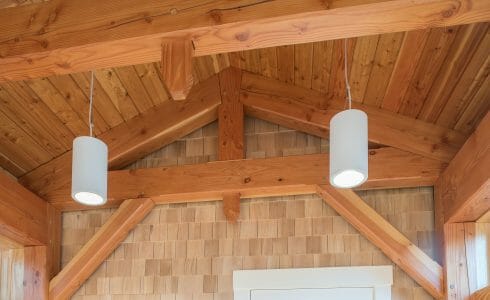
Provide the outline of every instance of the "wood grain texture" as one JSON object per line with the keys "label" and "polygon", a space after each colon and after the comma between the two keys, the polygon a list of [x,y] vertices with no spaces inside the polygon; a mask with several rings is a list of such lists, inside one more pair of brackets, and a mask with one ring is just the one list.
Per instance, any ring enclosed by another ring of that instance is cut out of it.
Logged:
{"label": "wood grain texture", "polygon": [[225,215],[228,222],[232,223],[236,223],[237,220],[240,214],[240,194],[238,193],[227,193],[223,194],[223,209],[224,215]]}
{"label": "wood grain texture", "polygon": [[[488,21],[490,17],[490,4],[484,0],[458,1],[438,0],[412,1],[406,0],[352,3],[348,1],[337,3],[333,9],[326,9],[325,5],[317,1],[298,3],[292,0],[278,2],[272,1],[263,2],[254,0],[242,1],[238,4],[223,1],[209,3],[203,0],[199,1],[189,8],[175,1],[162,3],[151,0],[141,1],[137,5],[127,2],[109,4],[94,0],[88,1],[79,0],[61,4],[58,0],[47,3],[13,8],[5,12],[0,11],[0,20],[16,15],[13,20],[2,27],[0,38],[4,42],[0,44],[0,80],[15,80],[103,68],[156,61],[161,59],[161,38],[181,38],[191,36],[197,56],[245,50],[385,33],[422,29],[430,27],[442,27]],[[76,20],[87,20],[83,14],[91,10],[91,22],[82,24]],[[25,23],[34,13],[37,17],[27,29]]]}
{"label": "wood grain texture", "polygon": [[224,69],[219,75],[221,98],[221,102],[218,112],[218,156],[219,160],[244,159],[244,114],[243,105],[240,101],[241,70],[233,68]]}
{"label": "wood grain texture", "polygon": [[162,41],[162,77],[167,89],[174,100],[185,100],[193,85],[192,65],[193,47],[192,41],[187,39],[179,39],[165,40]]}
{"label": "wood grain texture", "polygon": [[[213,77],[196,86],[191,92],[187,101],[183,102],[176,102],[168,101],[139,115],[127,122],[121,124],[102,134],[98,137],[108,145],[109,151],[109,168],[114,169],[125,166],[133,161],[146,155],[179,138],[188,134],[217,119],[217,110],[220,103],[218,77]],[[40,195],[44,195],[70,182],[71,178],[71,150],[34,170],[21,178],[20,182]]]}
{"label": "wood grain texture", "polygon": [[[219,76],[221,97],[222,102],[219,107],[218,116],[218,160],[235,160],[244,158],[244,112],[243,105],[240,101],[240,89],[242,72],[238,69],[231,67],[220,72]],[[240,215],[240,193],[227,193],[223,195],[223,211],[228,221],[234,224]]]}
{"label": "wood grain texture", "polygon": [[2,287],[0,290],[0,299],[24,299],[23,293],[24,291],[23,283],[24,277],[24,249],[20,248],[21,249],[16,249],[4,250],[0,251],[0,286]]}
{"label": "wood grain texture", "polygon": [[468,276],[468,268],[465,241],[465,224],[463,223],[444,224],[445,259],[445,278],[447,299],[453,300],[468,299],[470,295]]}
{"label": "wood grain texture", "polygon": [[[307,194],[315,192],[315,185],[328,183],[328,157],[322,153],[313,155],[293,156],[275,158],[220,161],[201,164],[155,168],[113,171],[109,172],[108,186],[110,186],[107,206],[112,207],[116,206],[126,199],[151,197],[156,203],[176,203],[217,200],[221,200],[223,193],[233,192],[240,193],[242,198],[250,198],[270,196]],[[432,186],[445,165],[441,162],[392,148],[382,148],[370,151],[369,160],[370,169],[368,181],[359,189],[371,189],[419,186]],[[76,210],[88,208],[78,205],[70,199],[70,185],[68,184],[48,194],[44,197],[53,205],[62,210]]]}
{"label": "wood grain texture", "polygon": [[48,245],[48,236],[47,231],[48,221],[46,217],[47,207],[47,203],[43,200],[3,173],[0,173],[0,234],[24,246]]}
{"label": "wood grain texture", "polygon": [[490,137],[488,133],[490,132],[490,113],[487,113],[474,133],[469,138],[438,180],[435,187],[438,196],[435,200],[444,204],[444,219],[445,223],[452,222],[470,222],[475,221],[490,209]]}
{"label": "wood grain texture", "polygon": [[421,30],[412,31],[405,34],[399,53],[390,78],[381,104],[383,108],[393,112],[398,112],[400,106],[409,87],[411,81],[427,40],[430,30],[426,29]]}
{"label": "wood grain texture", "polygon": [[49,285],[49,299],[66,299],[70,297],[98,267],[116,248],[126,237],[131,230],[151,211],[155,204],[151,199],[132,199],[124,202],[119,208],[89,241],[70,262],[63,269],[57,276],[52,279]]}
{"label": "wood grain texture", "polygon": [[34,247],[24,247],[24,278],[23,282],[24,288],[24,299],[48,300],[48,294],[49,278],[47,268],[47,246],[36,246]]}
{"label": "wood grain texture", "polygon": [[47,257],[46,260],[46,264],[48,280],[52,279],[60,271],[61,265],[61,249],[62,227],[62,220],[61,211],[49,204],[47,206],[48,232],[48,236],[49,242],[47,246],[46,253]]}
{"label": "wood grain texture", "polygon": [[[325,95],[314,91],[278,82],[259,76],[244,72],[242,79],[242,85],[241,100],[245,107],[246,114],[324,138],[328,136],[329,122],[332,116],[344,109],[344,100],[331,100],[327,109],[320,109],[303,104],[307,102],[313,103],[316,101],[307,99],[325,99]],[[369,122],[369,141],[394,147],[443,161],[449,162],[464,142],[464,136],[456,131],[399,115],[374,107],[362,104],[354,103],[353,107],[362,110],[367,113]]]}
{"label": "wood grain texture", "polygon": [[328,204],[334,209],[369,240],[374,244],[394,262],[408,274],[429,293],[437,299],[442,298],[444,294],[443,271],[442,267],[416,246],[388,222],[351,190],[336,189],[328,185],[317,188],[317,192],[324,200]]}

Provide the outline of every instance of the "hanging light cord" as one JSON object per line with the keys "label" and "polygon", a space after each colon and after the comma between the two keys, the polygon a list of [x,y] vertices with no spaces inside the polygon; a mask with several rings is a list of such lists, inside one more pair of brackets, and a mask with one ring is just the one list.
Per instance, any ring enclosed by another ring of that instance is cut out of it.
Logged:
{"label": "hanging light cord", "polygon": [[93,135],[93,126],[94,128],[93,119],[93,101],[94,77],[94,73],[95,72],[91,71],[90,91],[89,100],[89,130],[91,138]]}
{"label": "hanging light cord", "polygon": [[344,71],[346,88],[346,92],[347,96],[349,110],[350,109],[352,108],[352,104],[351,89],[348,78],[348,60],[347,53],[347,39],[344,39]]}

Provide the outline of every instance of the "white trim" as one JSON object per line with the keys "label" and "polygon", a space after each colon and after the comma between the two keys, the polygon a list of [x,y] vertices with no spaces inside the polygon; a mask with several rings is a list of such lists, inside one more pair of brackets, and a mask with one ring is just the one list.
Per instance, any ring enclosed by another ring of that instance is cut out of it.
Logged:
{"label": "white trim", "polygon": [[288,269],[250,270],[233,271],[234,300],[250,300],[250,295],[252,290],[263,289],[271,290],[296,289],[342,288],[370,287],[373,288],[375,300],[391,300],[391,286],[393,283],[393,266],[361,266],[359,267],[340,267],[318,268]]}

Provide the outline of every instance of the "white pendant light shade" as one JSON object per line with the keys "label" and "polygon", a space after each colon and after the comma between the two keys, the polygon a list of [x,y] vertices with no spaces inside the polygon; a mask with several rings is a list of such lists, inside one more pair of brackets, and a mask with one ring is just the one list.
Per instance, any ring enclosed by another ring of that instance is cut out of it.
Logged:
{"label": "white pendant light shade", "polygon": [[86,136],[76,137],[73,143],[72,174],[72,198],[79,203],[86,205],[101,205],[106,203],[107,199],[107,180],[108,158],[108,150],[106,144],[97,138]]}
{"label": "white pendant light shade", "polygon": [[368,176],[368,128],[367,115],[362,111],[354,109],[349,109],[338,113],[331,119],[330,124],[330,184],[339,188],[350,188],[358,186],[367,180]]}

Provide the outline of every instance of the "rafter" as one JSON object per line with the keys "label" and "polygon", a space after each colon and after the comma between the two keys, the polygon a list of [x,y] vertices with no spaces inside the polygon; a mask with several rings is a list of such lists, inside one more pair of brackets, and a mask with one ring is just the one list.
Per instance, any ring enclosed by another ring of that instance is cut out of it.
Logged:
{"label": "rafter", "polygon": [[[341,99],[333,99],[327,103],[328,107],[325,109],[319,108],[322,99],[326,99],[327,95],[311,90],[284,83],[246,72],[243,73],[242,80],[242,87],[241,98],[247,114],[259,118],[311,134],[328,138],[329,122],[333,115],[344,109],[346,103]],[[442,161],[449,162],[464,142],[465,137],[456,131],[366,105],[353,102],[353,107],[367,112],[369,123],[369,141],[376,143],[386,145]]]}
{"label": "rafter", "polygon": [[470,222],[475,221],[490,209],[490,111],[486,115],[482,120],[480,124],[442,174],[438,180],[435,187],[437,196],[436,201],[443,204],[444,223],[463,222]]}
{"label": "rafter", "polygon": [[346,190],[336,189],[328,185],[317,188],[317,192],[324,200],[329,205],[334,209],[368,239],[390,258],[393,262],[399,266],[436,299],[442,298],[444,294],[443,271],[442,267],[416,246],[365,202],[351,190]]}
{"label": "rafter", "polygon": [[[276,46],[420,29],[429,27],[448,26],[488,21],[490,17],[490,4],[485,0],[454,1],[440,0],[413,1],[409,0],[385,1],[337,1],[330,7],[317,1],[298,2],[293,0],[267,1],[247,0],[236,4],[223,0],[210,2],[201,0],[188,7],[176,1],[166,2],[157,2],[150,0],[138,1],[138,5],[122,1],[108,3],[95,0],[75,0],[67,2],[52,1],[0,11],[0,20],[12,20],[3,25],[0,35],[0,80],[15,80],[125,65],[144,63],[161,60],[161,38],[181,38],[191,36],[197,56]],[[87,11],[91,11],[91,22],[83,22]]]}
{"label": "rafter", "polygon": [[[150,197],[157,203],[177,203],[186,202],[220,200],[225,192],[240,193],[241,197],[246,198],[292,195],[315,193],[315,185],[328,183],[328,156],[324,154],[310,155],[211,162],[202,164],[131,170],[109,171],[109,184],[108,207],[115,207],[127,199]],[[444,164],[438,161],[429,159],[403,151],[391,148],[382,148],[370,151],[369,160],[370,169],[368,181],[359,188],[364,189],[391,188],[418,186],[432,186],[443,169]],[[70,184],[63,187],[46,195],[45,199],[61,210],[72,210],[87,209],[87,207],[80,206],[70,199]]]}
{"label": "rafter", "polygon": [[[169,101],[109,130],[98,137],[107,143],[109,150],[109,169],[116,169],[124,166],[210,123],[217,119],[217,112],[220,101],[219,87],[217,75],[195,86],[192,90],[186,102]],[[43,197],[53,191],[69,183],[71,179],[71,166],[72,152],[68,151],[59,157],[41,166],[20,178],[20,182],[39,195]]]}
{"label": "rafter", "polygon": [[151,199],[132,199],[124,202],[119,208],[99,230],[64,268],[57,276],[52,279],[49,285],[49,299],[68,299],[90,276],[98,267],[116,248],[126,237],[131,230],[151,211],[155,204]]}

